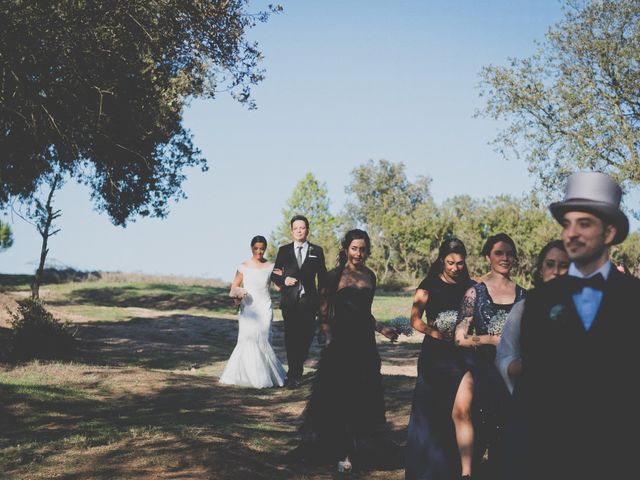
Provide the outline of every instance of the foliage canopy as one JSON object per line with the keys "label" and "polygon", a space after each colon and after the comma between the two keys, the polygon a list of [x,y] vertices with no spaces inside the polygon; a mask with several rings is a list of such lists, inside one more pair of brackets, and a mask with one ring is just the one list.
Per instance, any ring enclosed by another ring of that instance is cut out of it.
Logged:
{"label": "foliage canopy", "polygon": [[548,193],[561,186],[567,174],[577,170],[606,171],[625,187],[640,185],[640,44],[640,2],[636,0],[576,0],[566,2],[564,19],[549,30],[535,55],[524,59],[511,59],[508,67],[488,66],[481,71],[481,88],[486,104],[481,114],[507,121],[507,126],[495,140],[495,146],[506,156],[513,152],[524,156],[531,172],[537,175]]}
{"label": "foliage canopy", "polygon": [[9,225],[0,221],[0,252],[7,249],[13,245],[13,234],[12,230]]}
{"label": "foliage canopy", "polygon": [[182,125],[182,111],[191,97],[210,97],[225,88],[240,102],[253,107],[249,89],[264,78],[258,65],[261,55],[256,44],[247,40],[246,31],[280,7],[271,7],[269,12],[247,13],[247,0],[118,0],[106,2],[0,0],[0,209],[14,199],[29,200],[45,177],[54,171],[88,185],[98,210],[105,211],[115,224],[123,225],[134,216],[166,216],[169,200],[185,197],[181,187],[186,167],[207,168],[206,161],[194,145],[190,134]]}

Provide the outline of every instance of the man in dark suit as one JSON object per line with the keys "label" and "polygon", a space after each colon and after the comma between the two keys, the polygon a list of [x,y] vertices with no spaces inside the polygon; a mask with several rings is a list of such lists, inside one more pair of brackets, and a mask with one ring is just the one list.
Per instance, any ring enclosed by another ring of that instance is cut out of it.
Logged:
{"label": "man in dark suit", "polygon": [[564,200],[550,205],[551,213],[562,226],[561,237],[571,261],[568,276],[559,277],[528,293],[522,320],[521,335],[522,375],[514,394],[517,406],[521,409],[529,427],[524,445],[528,451],[527,463],[517,475],[518,479],[570,480],[638,478],[637,454],[640,399],[637,393],[638,361],[640,281],[615,269],[609,259],[610,246],[623,242],[629,231],[629,220],[619,208],[622,193],[618,184],[607,175],[595,172],[582,172],[569,176]]}
{"label": "man in dark suit", "polygon": [[307,241],[309,230],[309,220],[300,214],[292,218],[290,222],[293,242],[279,248],[271,280],[281,288],[281,297],[280,306],[283,315],[285,330],[285,343],[288,364],[287,385],[291,388],[297,388],[300,384],[303,373],[303,365],[308,355],[309,349],[314,336],[315,321],[319,306],[319,292],[325,288],[326,276],[325,258],[322,248]]}

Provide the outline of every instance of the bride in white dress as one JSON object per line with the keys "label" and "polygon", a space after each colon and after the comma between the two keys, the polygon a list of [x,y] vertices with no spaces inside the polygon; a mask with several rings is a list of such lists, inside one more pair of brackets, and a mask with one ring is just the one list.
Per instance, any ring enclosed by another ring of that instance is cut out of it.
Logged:
{"label": "bride in white dress", "polygon": [[268,243],[263,236],[256,236],[251,240],[252,258],[240,265],[231,286],[230,296],[240,303],[238,340],[218,383],[260,388],[284,386],[285,372],[271,345],[271,326],[273,315],[269,287],[273,264],[268,262],[263,258]]}

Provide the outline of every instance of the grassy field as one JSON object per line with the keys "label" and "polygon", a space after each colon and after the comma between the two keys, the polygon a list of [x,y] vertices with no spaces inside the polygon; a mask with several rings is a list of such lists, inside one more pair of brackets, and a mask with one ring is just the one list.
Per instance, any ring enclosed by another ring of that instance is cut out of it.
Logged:
{"label": "grassy field", "polygon": [[[326,479],[338,477],[331,467],[290,466],[283,455],[298,443],[297,432],[319,351],[314,344],[303,388],[297,390],[277,389],[258,390],[218,385],[217,380],[235,344],[237,329],[236,311],[227,298],[228,286],[217,282],[181,278],[107,275],[97,279],[44,285],[40,294],[57,317],[72,323],[80,348],[71,362],[34,362],[18,365],[0,364],[0,477],[10,479],[249,479]],[[379,338],[386,394],[388,422],[394,442],[404,445],[420,337],[402,337],[396,345]],[[0,276],[0,327],[6,339],[8,315],[4,306],[14,309],[16,300],[29,295],[27,276]],[[411,300],[409,295],[381,294],[374,301],[374,313],[381,322],[399,316],[408,316]],[[403,479],[402,469],[354,472],[354,478],[381,479]],[[285,359],[282,320],[276,311],[273,344],[279,358]]]}

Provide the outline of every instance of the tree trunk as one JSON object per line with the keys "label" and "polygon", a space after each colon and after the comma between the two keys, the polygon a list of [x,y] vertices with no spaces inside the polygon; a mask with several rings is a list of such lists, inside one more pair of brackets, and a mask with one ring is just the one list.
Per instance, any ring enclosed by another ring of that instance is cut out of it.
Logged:
{"label": "tree trunk", "polygon": [[51,189],[44,208],[39,206],[37,214],[38,220],[37,228],[42,238],[42,245],[39,265],[34,277],[31,287],[31,295],[33,299],[39,299],[39,289],[42,282],[43,273],[46,259],[49,250],[47,246],[49,237],[57,233],[60,229],[51,231],[52,224],[54,219],[58,218],[61,214],[61,210],[53,211],[52,202],[54,193],[57,188],[61,178],[56,175],[51,184]]}
{"label": "tree trunk", "polygon": [[49,251],[47,247],[48,239],[48,226],[45,231],[46,233],[42,235],[43,239],[39,265],[34,277],[31,287],[32,299],[39,299],[39,288],[41,284],[42,280],[43,272],[46,259],[48,252]]}

